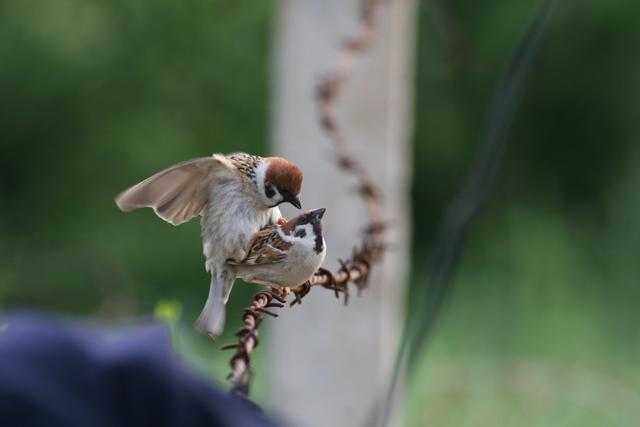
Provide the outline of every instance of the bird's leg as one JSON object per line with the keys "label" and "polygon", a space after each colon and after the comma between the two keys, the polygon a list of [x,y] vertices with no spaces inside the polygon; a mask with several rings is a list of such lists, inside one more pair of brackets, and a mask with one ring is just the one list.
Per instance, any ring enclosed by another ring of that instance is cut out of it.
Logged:
{"label": "bird's leg", "polygon": [[295,300],[290,304],[292,306],[296,304],[301,304],[301,301],[303,297],[307,295],[310,291],[311,287],[310,283],[307,281],[301,285],[291,290],[295,296]]}
{"label": "bird's leg", "polygon": [[271,286],[271,292],[281,297],[282,298],[286,299],[291,292],[291,288],[287,287],[277,286]]}
{"label": "bird's leg", "polygon": [[252,281],[254,283],[269,287],[271,293],[281,298],[286,299],[292,291],[290,287],[281,286],[273,282],[266,281],[254,278]]}

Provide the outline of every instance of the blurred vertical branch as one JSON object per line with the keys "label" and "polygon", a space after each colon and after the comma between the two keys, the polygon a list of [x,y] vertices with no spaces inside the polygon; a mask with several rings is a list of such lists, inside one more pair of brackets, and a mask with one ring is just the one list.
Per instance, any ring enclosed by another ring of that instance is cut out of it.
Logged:
{"label": "blurred vertical branch", "polygon": [[405,368],[409,371],[414,368],[418,356],[424,347],[451,290],[452,281],[466,235],[473,221],[478,217],[489,198],[502,164],[511,126],[520,95],[530,72],[555,4],[555,0],[543,0],[534,18],[519,43],[503,75],[497,85],[488,112],[485,125],[476,154],[470,166],[467,177],[461,188],[443,212],[432,247],[430,257],[427,261],[428,269],[427,286],[420,287],[416,298],[423,305],[419,312],[410,313],[402,345],[399,351],[393,376],[384,396],[378,404],[381,411],[375,410],[374,417],[381,413],[382,425],[387,424],[391,409],[392,399],[401,374]]}
{"label": "blurred vertical branch", "polygon": [[556,0],[544,0],[536,15],[520,41],[506,71],[497,84],[488,112],[486,122],[478,149],[470,167],[467,177],[461,189],[444,210],[432,248],[428,266],[429,275],[427,281],[431,285],[425,288],[421,300],[427,303],[426,315],[414,320],[418,325],[409,344],[411,354],[410,367],[425,341],[439,313],[448,292],[466,234],[474,220],[478,217],[489,198],[502,164],[510,130],[519,98],[531,69],[548,21],[550,17]]}
{"label": "blurred vertical branch", "polygon": [[[380,261],[384,250],[384,237],[385,225],[382,218],[382,200],[380,192],[363,165],[353,156],[348,147],[335,114],[335,105],[357,57],[366,51],[373,41],[376,27],[376,13],[383,0],[362,0],[360,14],[360,26],[356,33],[344,41],[334,67],[319,84],[316,90],[316,99],[320,124],[332,142],[336,151],[336,166],[355,177],[359,183],[358,192],[365,201],[368,214],[368,223],[365,227],[362,242],[354,247],[351,257],[340,261],[341,268],[335,273],[321,267],[310,280],[294,291],[295,299],[290,305],[300,304],[313,286],[320,286],[334,291],[337,298],[342,294],[347,305],[349,293],[348,284],[353,283],[359,291],[366,288],[372,265]],[[258,344],[258,328],[265,314],[277,317],[276,313],[270,312],[267,308],[284,308],[286,301],[277,289],[260,291],[253,297],[251,306],[244,310],[243,321],[244,325],[236,334],[239,342],[227,345],[222,349],[235,349],[234,353],[230,360],[231,372],[228,377],[232,384],[231,393],[245,399],[249,396],[253,370],[251,363],[251,354]]]}

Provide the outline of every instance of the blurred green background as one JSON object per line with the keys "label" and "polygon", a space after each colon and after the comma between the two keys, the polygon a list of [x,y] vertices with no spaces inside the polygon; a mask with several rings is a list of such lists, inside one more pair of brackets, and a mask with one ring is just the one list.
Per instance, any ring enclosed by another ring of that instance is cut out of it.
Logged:
{"label": "blurred green background", "polygon": [[[267,154],[270,50],[275,1],[188,0],[184,1],[5,0],[0,5],[0,309],[37,308],[91,316],[106,323],[153,313],[171,320],[179,350],[198,370],[219,380],[225,376],[227,355],[190,330],[207,293],[207,281],[196,222],[173,228],[143,209],[127,215],[118,212],[112,198],[125,187],[177,161],[213,153],[239,150]],[[591,426],[636,425],[640,422],[640,250],[640,144],[640,38],[640,4],[629,0],[608,2],[560,2],[518,109],[504,167],[490,204],[468,236],[451,297],[407,393],[407,425]],[[414,220],[412,289],[423,285],[426,272],[421,270],[441,211],[461,183],[477,144],[493,87],[536,9],[537,1],[430,1],[421,3],[417,52],[413,210]],[[230,304],[228,333],[233,331],[254,288],[237,286]]]}

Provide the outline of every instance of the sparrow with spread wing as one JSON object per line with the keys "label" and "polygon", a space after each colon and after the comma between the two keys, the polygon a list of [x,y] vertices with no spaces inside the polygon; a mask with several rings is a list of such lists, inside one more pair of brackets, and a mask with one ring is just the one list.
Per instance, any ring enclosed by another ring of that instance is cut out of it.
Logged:
{"label": "sparrow with spread wing", "polygon": [[277,206],[285,201],[300,209],[299,195],[303,178],[302,170],[288,160],[278,157],[264,158],[244,153],[234,153],[229,155],[215,154],[211,157],[193,159],[171,167],[152,176],[126,190],[116,197],[116,205],[125,212],[142,207],[151,207],[159,217],[177,226],[196,217],[201,217],[203,251],[206,258],[206,268],[212,276],[209,294],[204,308],[196,322],[196,329],[213,337],[218,336],[224,328],[225,305],[236,277],[233,267],[226,262],[230,259],[238,261],[245,259],[247,255],[246,249],[255,233],[267,226],[285,222]]}
{"label": "sparrow with spread wing", "polygon": [[321,220],[325,212],[324,208],[303,213],[283,224],[268,226],[254,236],[248,248],[246,257],[239,262],[229,259],[229,264],[233,266],[236,276],[246,281],[278,288],[284,288],[287,292],[305,283],[318,269],[324,260],[326,253],[326,247],[322,232]]}

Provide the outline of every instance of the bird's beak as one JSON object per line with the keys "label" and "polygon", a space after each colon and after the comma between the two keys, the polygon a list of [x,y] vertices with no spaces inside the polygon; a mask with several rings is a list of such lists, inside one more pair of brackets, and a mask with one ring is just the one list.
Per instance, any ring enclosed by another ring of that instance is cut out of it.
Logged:
{"label": "bird's beak", "polygon": [[321,220],[326,210],[325,208],[321,208],[310,212],[312,217],[313,222],[314,221],[318,221]]}
{"label": "bird's beak", "polygon": [[302,206],[300,201],[298,197],[289,195],[285,198],[285,201],[291,204],[298,209],[301,209]]}

